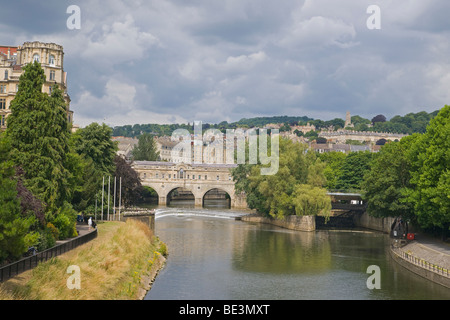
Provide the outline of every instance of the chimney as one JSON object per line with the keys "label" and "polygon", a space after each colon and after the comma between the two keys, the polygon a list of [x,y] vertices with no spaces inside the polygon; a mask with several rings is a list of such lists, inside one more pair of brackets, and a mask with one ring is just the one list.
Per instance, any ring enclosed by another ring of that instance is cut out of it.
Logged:
{"label": "chimney", "polygon": [[7,57],[8,61],[11,57],[10,52],[10,48],[8,47]]}

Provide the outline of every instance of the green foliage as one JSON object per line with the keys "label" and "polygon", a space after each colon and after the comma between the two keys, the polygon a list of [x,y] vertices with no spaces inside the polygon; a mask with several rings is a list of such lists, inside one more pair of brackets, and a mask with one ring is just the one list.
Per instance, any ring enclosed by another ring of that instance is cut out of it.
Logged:
{"label": "green foliage", "polygon": [[293,204],[295,209],[295,213],[300,216],[307,215],[322,215],[326,217],[329,217],[331,210],[331,203],[330,198],[327,194],[326,189],[320,187],[304,184],[300,184],[296,186],[293,195]]}
{"label": "green foliage", "polygon": [[68,126],[65,103],[61,91],[56,85],[53,89],[50,97],[41,91],[45,78],[44,72],[38,62],[24,66],[24,72],[20,78],[19,89],[10,107],[12,112],[8,119],[7,135],[10,139],[12,147],[11,156],[15,164],[24,170],[25,185],[47,205],[47,212],[54,210],[70,197],[69,186],[66,177],[70,174],[65,167],[66,156],[69,151],[68,140],[70,134]]}
{"label": "green foliage", "polygon": [[[404,216],[418,223],[420,227],[431,230],[438,229],[445,233],[449,231],[450,221],[450,175],[449,171],[450,159],[450,106],[445,106],[430,122],[424,134],[419,133],[403,138],[400,142],[388,143],[383,146],[380,152],[373,162],[363,184],[370,214],[380,217],[393,216]],[[414,116],[410,114],[403,119],[397,118],[392,120],[399,122],[404,121],[408,126],[420,119],[425,122],[429,115],[425,113],[419,113]]]}
{"label": "green foliage", "polygon": [[363,182],[365,173],[370,169],[370,163],[375,154],[368,151],[363,152],[352,152],[347,155],[344,160],[340,168],[340,173],[336,181],[336,189],[349,190],[360,190],[362,182]]}
{"label": "green foliage", "polygon": [[415,138],[411,136],[402,139],[401,142],[391,142],[384,145],[377,156],[373,160],[371,164],[371,169],[367,173],[362,185],[365,195],[364,197],[368,204],[368,213],[373,216],[380,217],[394,217],[401,216],[405,218],[412,218],[413,213],[411,204],[405,200],[404,192],[410,187],[410,173],[411,165],[407,155],[409,149]]}
{"label": "green foliage", "polygon": [[[323,202],[326,198],[326,191],[321,188],[326,182],[323,175],[324,163],[319,160],[313,152],[307,152],[307,145],[295,143],[287,139],[280,139],[280,146],[279,169],[277,173],[273,175],[261,175],[261,165],[239,165],[233,172],[233,176],[237,190],[246,192],[247,198],[247,203],[250,208],[256,209],[261,213],[270,216],[282,219],[286,216],[296,214],[328,214],[327,206]],[[299,193],[305,186],[310,189],[307,198],[302,197]],[[329,197],[327,201],[331,203]]]}
{"label": "green foliage", "polygon": [[418,222],[425,228],[438,227],[448,231],[450,224],[450,119],[450,106],[446,105],[430,123],[425,133],[417,138],[412,146],[408,155],[412,165],[410,182],[412,186],[408,193],[408,199],[414,205],[414,209]]}
{"label": "green foliage", "polygon": [[59,208],[55,218],[52,222],[58,231],[58,236],[60,240],[64,239],[74,237],[78,235],[76,229],[76,225],[75,223],[77,214],[75,210],[73,210],[72,206],[66,203],[60,208]]}
{"label": "green foliage", "polygon": [[73,144],[76,152],[87,159],[91,159],[96,169],[104,175],[109,175],[113,173],[115,169],[114,162],[115,154],[117,150],[117,145],[111,140],[112,134],[112,129],[105,124],[100,125],[97,123],[93,123],[77,131],[73,136]]}
{"label": "green foliage", "polygon": [[339,152],[324,152],[317,155],[326,165],[323,171],[323,173],[327,181],[325,187],[328,189],[337,189],[338,178],[343,174],[341,168],[344,161],[347,156],[345,153]]}
{"label": "green foliage", "polygon": [[32,215],[23,215],[17,189],[17,182],[15,178],[15,172],[13,162],[8,160],[10,149],[9,141],[0,136],[0,264],[6,259],[13,260],[20,258],[28,249],[28,247],[37,243],[39,235],[32,228],[36,222],[36,218]]}
{"label": "green foliage", "polygon": [[[122,194],[121,195],[122,201],[125,207],[129,206],[134,204],[141,199],[144,193],[144,190],[142,186],[138,175],[136,171],[120,156],[116,156],[114,161],[115,161],[116,172],[114,173],[115,177],[121,177]],[[118,198],[116,202],[117,204],[119,199]],[[119,181],[116,182],[119,183]]]}
{"label": "green foliage", "polygon": [[132,151],[133,160],[138,161],[155,161],[159,158],[159,153],[157,149],[155,141],[152,135],[148,133],[145,133],[141,135],[140,134],[138,143]]}

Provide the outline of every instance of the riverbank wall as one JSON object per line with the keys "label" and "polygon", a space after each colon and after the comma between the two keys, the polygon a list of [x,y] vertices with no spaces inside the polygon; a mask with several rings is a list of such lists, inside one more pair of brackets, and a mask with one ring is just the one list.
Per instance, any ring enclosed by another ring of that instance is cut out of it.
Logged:
{"label": "riverbank wall", "polygon": [[259,214],[249,214],[241,218],[242,221],[250,222],[271,224],[280,227],[293,230],[300,231],[305,231],[309,232],[316,230],[315,216],[294,216],[296,215],[288,216],[283,219],[275,219],[263,216]]}
{"label": "riverbank wall", "polygon": [[280,227],[298,231],[314,231],[320,228],[364,228],[385,233],[389,233],[393,222],[394,222],[394,218],[377,218],[369,216],[367,213],[355,213],[354,215],[345,217],[330,217],[326,222],[324,217],[308,216],[300,216],[292,215],[288,216],[283,219],[276,219],[262,216],[261,214],[250,214],[242,217],[241,221],[271,224]]}

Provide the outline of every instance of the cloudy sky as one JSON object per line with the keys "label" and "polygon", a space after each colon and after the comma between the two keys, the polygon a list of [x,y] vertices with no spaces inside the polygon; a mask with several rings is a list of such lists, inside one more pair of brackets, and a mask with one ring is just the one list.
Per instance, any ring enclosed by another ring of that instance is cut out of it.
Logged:
{"label": "cloudy sky", "polygon": [[[450,103],[450,1],[446,0],[148,0],[39,0],[16,0],[2,3],[0,11],[0,45],[18,46],[27,41],[53,42],[63,46],[65,53],[65,69],[68,73],[71,108],[75,113],[75,123],[84,126],[92,122],[106,123],[113,126],[140,123],[169,123],[237,121],[242,118],[279,115],[304,116],[326,120],[345,117],[346,110],[370,119],[379,113],[389,117],[422,111],[432,112]],[[81,12],[81,28],[70,30],[66,24],[71,15],[66,12],[69,5],[77,5]],[[366,8],[376,4],[380,9],[381,29],[369,29],[366,21],[371,17]]]}

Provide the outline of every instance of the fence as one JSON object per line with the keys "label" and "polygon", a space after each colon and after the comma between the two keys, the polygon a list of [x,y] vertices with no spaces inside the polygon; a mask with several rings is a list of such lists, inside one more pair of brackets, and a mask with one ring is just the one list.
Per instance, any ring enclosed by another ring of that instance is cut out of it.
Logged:
{"label": "fence", "polygon": [[403,259],[417,266],[427,270],[438,274],[445,277],[450,278],[450,270],[429,262],[423,259],[417,257],[413,255],[398,249],[399,248],[392,248],[394,253],[396,254]]}
{"label": "fence", "polygon": [[40,262],[44,262],[50,259],[62,254],[75,248],[97,237],[97,229],[94,229],[94,231],[70,240],[59,245],[53,247],[44,251],[38,253],[29,257],[24,258],[18,261],[5,266],[0,268],[0,282],[5,281],[12,277],[37,266]]}

